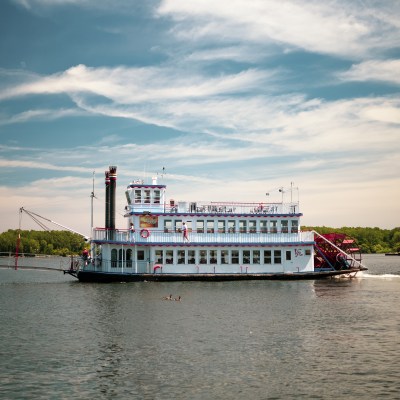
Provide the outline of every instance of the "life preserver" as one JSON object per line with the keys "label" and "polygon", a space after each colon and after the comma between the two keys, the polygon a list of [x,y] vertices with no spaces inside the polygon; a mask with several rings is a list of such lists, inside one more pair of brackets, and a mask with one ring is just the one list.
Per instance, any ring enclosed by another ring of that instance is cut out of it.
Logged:
{"label": "life preserver", "polygon": [[143,238],[147,238],[151,235],[150,234],[149,230],[145,229],[142,229],[140,232],[141,237]]}

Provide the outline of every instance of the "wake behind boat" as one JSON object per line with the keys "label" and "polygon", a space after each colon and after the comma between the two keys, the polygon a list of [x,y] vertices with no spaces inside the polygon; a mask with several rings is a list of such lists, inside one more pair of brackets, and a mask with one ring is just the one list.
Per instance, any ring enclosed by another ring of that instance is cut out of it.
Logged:
{"label": "wake behind boat", "polygon": [[150,184],[140,180],[131,181],[126,190],[127,204],[125,208],[126,228],[120,229],[115,228],[115,207],[117,167],[111,166],[105,174],[105,228],[93,228],[90,255],[84,255],[82,264],[78,269],[72,268],[66,271],[83,282],[177,281],[206,281],[296,279],[320,279],[340,275],[354,275],[358,272],[366,269],[361,263],[360,250],[353,239],[341,234],[320,235],[313,231],[301,231],[299,201],[285,202],[274,203],[262,202],[247,203],[235,202],[202,202],[179,200],[167,197],[166,185],[159,184],[155,176]]}

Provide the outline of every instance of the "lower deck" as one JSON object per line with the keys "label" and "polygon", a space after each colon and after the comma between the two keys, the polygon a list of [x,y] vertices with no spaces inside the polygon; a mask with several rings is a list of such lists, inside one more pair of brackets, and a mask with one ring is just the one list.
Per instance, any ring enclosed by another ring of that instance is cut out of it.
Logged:
{"label": "lower deck", "polygon": [[99,254],[93,261],[86,266],[85,270],[109,272],[113,273],[154,274],[238,274],[249,273],[256,274],[275,273],[314,272],[313,243],[296,245],[254,246],[239,247],[229,246],[194,246],[189,244],[177,246],[142,246],[138,245],[128,246],[110,243],[104,244],[94,247],[93,254]]}

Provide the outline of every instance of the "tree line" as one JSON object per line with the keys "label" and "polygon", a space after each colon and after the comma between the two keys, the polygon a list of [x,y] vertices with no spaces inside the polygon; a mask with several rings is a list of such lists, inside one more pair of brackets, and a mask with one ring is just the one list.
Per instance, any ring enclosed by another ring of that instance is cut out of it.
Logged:
{"label": "tree line", "polygon": [[[73,254],[81,254],[84,248],[88,245],[82,236],[69,231],[59,230],[46,231],[26,230],[21,230],[20,232],[19,253],[53,255],[65,256]],[[14,254],[16,250],[17,241],[19,230],[9,230],[0,234],[0,253],[10,253]]]}
{"label": "tree line", "polygon": [[[88,248],[88,244],[82,236],[68,231],[55,230],[51,231],[21,230],[20,235],[19,253],[54,255],[66,256],[72,254],[81,254],[84,248]],[[330,233],[344,233],[355,239],[361,249],[362,253],[377,253],[400,252],[400,226],[391,230],[387,229],[364,227],[350,227],[334,228],[322,226],[323,227],[314,227],[308,226],[301,229],[304,230],[314,230],[321,234]],[[19,230],[9,230],[0,234],[0,253],[15,253],[17,240]]]}
{"label": "tree line", "polygon": [[334,228],[322,226],[323,227],[310,227],[312,226],[304,227],[303,225],[302,230],[314,230],[320,234],[333,233],[343,233],[355,239],[362,253],[377,253],[400,252],[400,226],[390,230],[388,229],[383,229],[376,227],[373,228],[369,227],[350,227]]}

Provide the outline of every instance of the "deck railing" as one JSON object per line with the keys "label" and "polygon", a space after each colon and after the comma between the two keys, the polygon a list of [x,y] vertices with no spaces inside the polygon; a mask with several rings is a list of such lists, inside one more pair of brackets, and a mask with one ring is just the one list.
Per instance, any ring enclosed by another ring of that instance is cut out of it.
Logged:
{"label": "deck railing", "polygon": [[[206,233],[190,232],[188,235],[188,241],[191,243],[205,243],[216,244],[221,243],[227,244],[232,243],[260,244],[267,243],[289,243],[314,242],[314,236],[313,232],[307,231],[306,232],[284,233],[266,233],[262,232],[246,233]],[[132,233],[126,230],[116,230],[94,229],[94,241],[107,241],[123,243],[149,244],[164,243],[180,244],[186,242],[183,237],[183,234],[179,232],[166,232],[159,230],[149,230],[143,229]]]}
{"label": "deck railing", "polygon": [[169,213],[183,213],[222,214],[295,214],[300,212],[298,202],[282,203],[248,203],[226,202],[173,202],[175,203],[156,204],[137,204],[133,203],[126,209],[129,211],[136,211],[141,212],[145,210],[156,213],[162,212]]}

